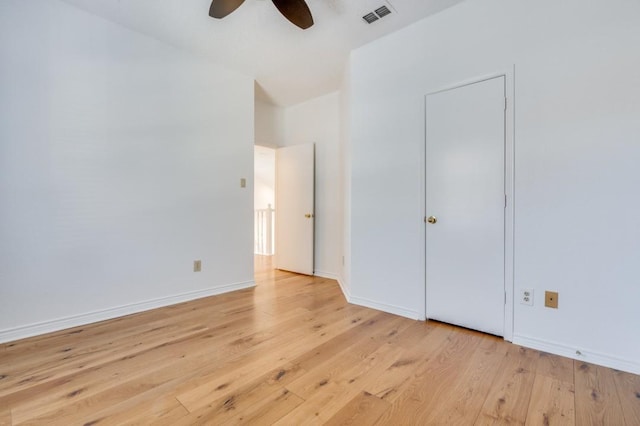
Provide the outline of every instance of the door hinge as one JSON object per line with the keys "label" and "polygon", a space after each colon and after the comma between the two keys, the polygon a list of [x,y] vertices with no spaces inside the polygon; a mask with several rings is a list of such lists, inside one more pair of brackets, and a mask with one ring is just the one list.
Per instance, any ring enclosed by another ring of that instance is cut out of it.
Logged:
{"label": "door hinge", "polygon": [[507,196],[505,193],[504,200],[504,206],[506,210],[507,207]]}
{"label": "door hinge", "polygon": [[506,96],[504,99],[504,110],[507,111],[507,107],[508,99]]}
{"label": "door hinge", "polygon": [[504,303],[506,306],[507,302],[507,295],[505,290],[504,295]]}

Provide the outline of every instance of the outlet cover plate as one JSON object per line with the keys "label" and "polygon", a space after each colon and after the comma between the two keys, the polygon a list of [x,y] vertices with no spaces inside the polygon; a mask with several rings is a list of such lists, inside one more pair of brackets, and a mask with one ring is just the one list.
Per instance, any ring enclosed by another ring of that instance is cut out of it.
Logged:
{"label": "outlet cover plate", "polygon": [[534,289],[530,289],[526,288],[528,289],[521,289],[520,294],[520,303],[524,305],[533,306],[534,302]]}

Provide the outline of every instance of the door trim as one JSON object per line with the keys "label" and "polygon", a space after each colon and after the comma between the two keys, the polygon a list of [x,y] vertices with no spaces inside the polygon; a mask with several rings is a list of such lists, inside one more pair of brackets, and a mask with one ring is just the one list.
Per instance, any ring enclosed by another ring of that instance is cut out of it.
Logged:
{"label": "door trim", "polygon": [[514,183],[515,171],[515,65],[510,68],[478,77],[472,78],[454,83],[429,92],[424,96],[423,109],[424,125],[423,134],[421,176],[421,201],[422,211],[420,217],[420,221],[424,226],[422,250],[423,274],[423,290],[421,318],[426,320],[426,226],[424,219],[426,215],[426,188],[425,184],[426,174],[426,112],[427,96],[446,91],[497,78],[504,77],[506,103],[505,116],[505,165],[505,193],[507,197],[504,220],[504,289],[505,293],[504,326],[504,340],[513,341],[513,318],[515,294],[514,287],[514,251],[515,187]]}

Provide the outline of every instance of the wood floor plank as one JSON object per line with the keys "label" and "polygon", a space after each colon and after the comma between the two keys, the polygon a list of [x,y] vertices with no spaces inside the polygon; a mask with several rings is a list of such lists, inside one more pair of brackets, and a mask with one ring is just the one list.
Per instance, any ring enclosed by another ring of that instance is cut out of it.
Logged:
{"label": "wood floor plank", "polygon": [[11,413],[10,409],[4,408],[0,408],[0,426],[10,426],[14,423],[12,423]]}
{"label": "wood floor plank", "polygon": [[398,346],[392,344],[384,343],[375,351],[371,353],[364,359],[360,358],[360,361],[347,370],[336,375],[334,379],[337,383],[341,384],[349,393],[349,395],[354,395],[363,390],[373,381],[386,369],[390,366],[396,363],[403,357],[405,350]]}
{"label": "wood floor plank", "polygon": [[[118,359],[128,360],[128,358],[133,358],[132,354],[138,354],[144,352],[146,349],[142,341],[132,341],[128,350],[120,344],[120,339],[106,339],[102,342],[103,350],[94,350],[90,355],[94,358],[98,358],[100,363],[103,365],[108,363],[110,359],[107,355],[111,353],[115,354]],[[208,330],[212,335],[216,334],[216,339],[220,339],[229,334],[242,334],[243,326],[252,324],[256,318],[241,318],[228,323],[224,322]],[[38,388],[34,388],[39,384],[39,377],[34,373],[43,369],[43,367],[39,366],[32,370],[27,378],[21,377],[24,387],[29,389],[26,394],[30,399],[38,395]],[[68,379],[58,380],[51,373],[61,369],[44,356],[45,361],[40,365],[53,364],[55,369],[47,370],[48,374],[44,378],[50,383],[56,379],[58,382],[67,383]],[[87,358],[80,354],[80,360],[71,360],[80,365],[91,375],[91,359]],[[173,341],[172,335],[165,329],[164,334],[160,333],[162,339],[155,339],[161,342],[157,344],[166,346],[168,342]],[[13,395],[16,396],[20,388],[12,387]],[[193,333],[189,331],[185,334],[181,333],[181,338]],[[53,397],[44,386],[43,390],[47,391],[49,397]],[[0,403],[6,402],[0,395]],[[126,349],[118,353],[118,348]],[[76,376],[77,370],[72,370]],[[158,328],[163,331],[163,326]],[[128,331],[123,334],[128,336]],[[197,335],[199,328],[195,330]]]}
{"label": "wood floor plank", "polygon": [[123,330],[138,327],[147,327],[143,324],[137,322],[142,319],[149,322],[156,320],[169,318],[166,312],[159,313],[155,311],[149,311],[149,315],[144,315],[145,313],[132,315],[72,328],[29,338],[6,343],[0,345],[4,350],[0,352],[0,362],[11,362],[32,356],[43,355],[50,351],[56,351],[67,345],[77,345],[82,346],[84,341],[91,343],[106,336],[112,336],[112,331],[114,326],[121,326]]}
{"label": "wood floor plank", "polygon": [[[50,403],[44,404],[42,400],[36,400],[26,404],[18,405],[16,409],[20,416],[38,417],[39,421],[49,421],[83,415],[83,413],[102,409],[106,404],[118,402],[137,392],[146,392],[152,387],[162,386],[172,380],[174,371],[179,371],[178,366],[183,363],[182,357],[186,357],[188,352],[199,354],[201,343],[196,342],[191,351],[186,350],[184,356],[179,352],[173,354],[173,359],[162,356],[162,352],[173,353],[171,346],[165,346],[154,354],[146,353],[140,356],[127,359],[127,363],[135,362],[137,366],[134,370],[134,379],[121,383],[116,387],[104,390],[107,384],[99,382],[97,377],[93,387],[83,386],[79,394],[75,389],[68,394],[63,393],[59,397],[61,403],[59,407]],[[327,323],[323,315],[312,316],[304,319],[305,328],[291,330],[287,333],[280,334],[274,331],[268,335],[249,336],[229,341],[217,349],[213,355],[206,352],[200,356],[211,362],[220,361],[217,368],[205,374],[199,370],[197,378],[185,384],[184,387],[193,388],[211,381],[211,377],[219,377],[219,371],[233,368],[238,356],[244,359],[243,368],[249,368],[251,359],[269,360],[273,362],[277,360],[286,361],[286,353],[292,357],[301,351],[312,341],[319,341],[330,338],[334,328],[341,327],[352,327],[371,315],[376,315],[375,311],[367,311],[336,318],[326,329],[318,326]],[[161,363],[169,363],[172,367],[161,369],[159,374],[151,374],[159,367],[153,360],[158,357]],[[266,355],[252,356],[251,352],[263,347],[269,349]],[[297,347],[291,344],[284,346],[290,340],[294,341]],[[290,326],[280,324],[285,332]],[[300,323],[301,319],[295,318],[292,323]],[[42,410],[50,410],[55,409],[44,414]],[[191,375],[186,375],[186,379],[191,379]],[[325,315],[332,315],[329,310]],[[208,335],[203,335],[205,341]],[[271,339],[272,335],[277,337]],[[73,399],[69,400],[71,394]]]}
{"label": "wood floor plank", "polygon": [[[283,397],[287,397],[289,392],[285,387],[289,382],[305,372],[293,365],[277,368],[233,391],[224,393],[225,395],[206,397],[206,405],[198,405],[196,409],[189,409],[190,413],[175,425],[206,425],[214,423],[229,423],[239,413],[251,413],[252,409],[263,401],[273,396],[274,392],[279,392]],[[296,401],[295,397],[292,401]]]}
{"label": "wood floor plank", "polygon": [[[191,412],[195,412],[200,409],[215,406],[218,401],[222,411],[228,409],[232,404],[234,411],[237,407],[238,395],[243,394],[241,389],[245,389],[253,383],[258,382],[276,383],[280,388],[285,386],[305,373],[298,365],[290,364],[279,366],[264,375],[264,371],[268,371],[268,366],[274,364],[273,360],[268,359],[256,364],[253,364],[242,370],[235,370],[225,375],[218,377],[211,381],[186,392],[175,395],[179,402]],[[231,400],[233,404],[227,402]]]}
{"label": "wood floor plank", "polygon": [[[212,339],[208,338],[209,334],[198,334],[190,339],[177,342],[166,341],[156,349],[126,356],[119,360],[102,365],[86,371],[74,372],[65,377],[10,395],[6,398],[0,398],[0,402],[8,403],[14,405],[14,413],[21,418],[31,418],[49,413],[51,418],[63,418],[68,411],[75,412],[74,406],[81,406],[83,410],[100,409],[88,405],[86,399],[101,393],[102,397],[97,399],[102,404],[111,399],[104,394],[115,387],[121,388],[111,392],[115,398],[127,398],[129,393],[142,392],[149,383],[159,384],[171,380],[176,371],[180,371],[181,364],[188,361],[187,354],[202,359],[216,360],[204,350]],[[154,375],[158,370],[160,374]],[[200,351],[205,351],[203,355]]]}
{"label": "wood floor plank", "polygon": [[[142,381],[135,381],[133,387],[130,382],[119,386],[112,383],[110,387],[103,392],[92,392],[87,396],[75,398],[71,398],[68,403],[61,402],[55,406],[37,405],[38,410],[30,411],[19,405],[13,412],[17,415],[14,419],[16,424],[51,425],[65,425],[95,421],[95,413],[104,412],[114,412],[111,407],[116,407],[155,389],[160,387],[168,381],[165,380],[151,380],[155,378],[150,379],[146,378]],[[151,417],[155,416],[151,410],[145,413]],[[104,423],[104,418],[100,417],[97,419]]]}
{"label": "wood floor plank", "polygon": [[433,408],[438,394],[444,390],[461,371],[460,366],[479,345],[481,337],[462,332],[448,336],[446,345],[423,365],[418,366],[415,376],[408,386],[394,401],[390,409],[386,411],[376,424],[424,424],[426,418]]}
{"label": "wood floor plank", "polygon": [[573,383],[569,383],[560,381],[541,374],[537,374],[534,381],[528,412],[526,419],[526,425],[557,425],[561,426],[566,425],[575,425],[575,393]]}
{"label": "wood floor plank", "polygon": [[[76,371],[84,369],[90,369],[95,366],[127,357],[156,347],[160,339],[167,341],[175,341],[187,338],[201,333],[207,329],[201,326],[196,326],[185,329],[179,326],[175,326],[151,331],[132,338],[124,343],[116,345],[108,345],[106,350],[95,350],[89,353],[82,352],[76,356],[72,354],[61,358],[57,358],[32,368],[26,380],[21,378],[24,372],[13,375],[7,379],[6,383],[10,388],[14,392],[33,387],[45,381],[55,380],[68,374],[68,371]],[[0,397],[5,396],[7,391],[0,390]]]}
{"label": "wood floor plank", "polygon": [[420,367],[445,347],[452,332],[451,328],[445,327],[439,327],[430,334],[430,341],[417,346],[404,352],[402,357],[396,362],[383,371],[376,379],[368,384],[364,389],[372,394],[382,399],[392,402],[412,383],[411,379],[415,377],[416,371],[420,371]]}
{"label": "wood floor plank", "polygon": [[[306,352],[292,361],[305,370],[309,370],[320,365],[336,355],[349,349],[354,344],[362,340],[371,339],[370,333],[375,333],[380,334],[385,332],[389,335],[398,333],[398,326],[404,323],[403,319],[384,313],[380,313],[358,326],[348,330]],[[373,330],[366,330],[368,328]]]}
{"label": "wood floor plank", "polygon": [[367,425],[372,424],[380,418],[384,412],[389,409],[391,404],[365,391],[355,397],[325,423],[328,426],[353,425]]}
{"label": "wood floor plank", "polygon": [[168,395],[157,396],[150,398],[138,396],[115,405],[110,406],[103,410],[91,414],[85,417],[81,422],[82,424],[97,425],[101,424],[122,425],[137,425],[149,423],[148,419],[153,418],[153,425],[173,425],[189,413],[175,398]]}
{"label": "wood floor plank", "polygon": [[273,424],[279,426],[304,425],[316,426],[314,425],[322,425],[345,404],[341,397],[346,391],[342,386],[334,382],[329,382],[324,387],[322,392],[318,392],[277,421]]}
{"label": "wood floor plank", "polygon": [[512,424],[525,424],[528,407],[535,378],[535,372],[538,355],[538,351],[512,346],[499,368],[499,372],[495,379],[475,425]]}
{"label": "wood floor plank", "polygon": [[[370,355],[363,362],[351,364],[350,368],[335,370],[321,378],[323,373],[327,373],[327,371],[318,372],[310,377],[302,377],[310,385],[303,388],[309,393],[304,402],[277,423],[282,425],[301,424],[324,424],[343,407],[345,403],[363,391],[370,381],[374,380],[385,369],[400,358],[405,349],[384,343],[381,347]],[[351,363],[347,363],[343,368]]]}
{"label": "wood floor plank", "polygon": [[[180,365],[189,362],[191,357],[197,357],[200,363],[205,361],[214,362],[219,359],[227,359],[233,354],[238,352],[237,346],[243,346],[248,350],[255,341],[238,340],[233,334],[224,333],[218,336],[203,334],[190,341],[190,346],[185,346],[183,341],[180,352],[165,341],[160,348],[154,351],[142,353],[135,356],[128,356],[116,364],[106,364],[104,368],[98,369],[87,376],[83,375],[80,381],[73,379],[56,387],[56,392],[46,392],[44,398],[30,400],[28,404],[18,404],[17,410],[31,416],[42,414],[37,406],[42,406],[46,409],[51,409],[54,405],[52,401],[55,397],[64,405],[73,406],[77,399],[83,399],[104,391],[112,386],[103,378],[108,377],[119,377],[119,370],[123,368],[130,368],[132,372],[120,385],[135,389],[141,389],[142,384],[135,383],[150,380],[157,384],[171,380],[172,371],[180,371]],[[157,375],[150,379],[148,375],[163,367],[162,374]],[[214,345],[215,354],[205,350],[207,343]],[[54,412],[51,417],[60,418],[64,413]],[[103,393],[103,398],[99,398],[102,404],[107,399]],[[88,409],[87,404],[83,401],[80,405]],[[124,391],[112,392],[124,396]],[[88,383],[86,378],[93,378]],[[222,340],[216,338],[220,336]]]}
{"label": "wood floor plank", "polygon": [[477,418],[506,354],[501,348],[495,348],[493,344],[485,345],[480,344],[466,364],[464,372],[446,388],[439,392],[433,403],[434,408],[427,413],[425,424],[445,425],[462,425],[469,424],[471,420]]}
{"label": "wood floor plank", "polygon": [[[376,328],[362,336],[363,338],[358,339],[347,349],[350,354],[361,359],[365,359],[374,351],[384,344],[390,344],[402,349],[402,347],[399,343],[399,338],[404,335],[404,331],[411,326],[413,322],[404,318],[395,317],[391,322],[386,325],[369,324],[369,326]],[[370,323],[370,321],[364,324]]]}
{"label": "wood floor plank", "polygon": [[396,344],[406,349],[412,349],[417,347],[421,347],[431,331],[437,328],[442,328],[442,323],[435,326],[432,324],[428,324],[423,321],[407,321],[402,329],[396,331],[398,332],[388,338],[393,340]]}
{"label": "wood floor plank", "polygon": [[575,398],[576,420],[576,425],[617,425],[624,426],[626,422],[622,413],[622,409],[615,385],[613,371],[607,368],[598,366],[584,362],[575,362]]}
{"label": "wood floor plank", "polygon": [[267,397],[246,409],[229,420],[228,424],[237,424],[257,426],[264,425],[271,425],[283,417],[305,401],[302,398],[285,388],[277,390]]}
{"label": "wood floor plank", "polygon": [[204,424],[296,425],[301,424],[420,424],[519,424],[640,425],[640,377],[515,346],[499,338],[433,321],[415,321],[347,303],[336,281],[269,269],[269,258],[257,257],[256,287],[184,303],[0,345],[0,425],[151,424],[157,425]]}
{"label": "wood floor plank", "polygon": [[[182,324],[189,313],[194,313],[201,320],[213,317],[217,319],[228,317],[214,307],[218,305],[225,306],[238,302],[251,306],[247,299],[250,290],[242,290],[235,292],[203,298],[166,307],[129,315],[95,323],[8,343],[0,344],[0,348],[6,348],[0,352],[0,362],[8,362],[12,364],[19,360],[29,359],[31,355],[37,358],[43,357],[47,350],[59,351],[69,346],[86,347],[104,339],[121,338],[139,333],[141,329],[148,329],[174,322],[173,318],[180,316]],[[120,331],[116,334],[112,333],[115,328]]]}
{"label": "wood floor plank", "polygon": [[622,408],[626,423],[629,425],[640,425],[640,376],[620,371],[616,371],[614,374],[614,379],[616,386],[617,392]]}
{"label": "wood floor plank", "polygon": [[[313,396],[315,393],[322,392],[326,385],[332,382],[338,383],[343,382],[349,382],[353,383],[359,380],[363,375],[367,374],[375,367],[379,367],[386,368],[388,364],[395,362],[401,353],[402,349],[391,345],[381,344],[363,360],[359,355],[348,352],[350,351],[340,353],[335,357],[330,359],[324,364],[319,366],[291,383],[287,387],[292,391],[306,400]],[[373,378],[373,373],[369,375],[369,379]]]}
{"label": "wood floor plank", "polygon": [[[250,352],[244,355],[242,360],[238,359],[229,361],[231,361],[229,365],[232,366],[237,360],[240,365],[249,365],[253,362],[249,359],[260,360],[264,364],[268,357],[272,357],[271,361],[275,362],[280,359],[284,359],[283,354],[278,355],[278,352],[272,349],[265,354],[257,354],[252,357]],[[225,370],[225,364],[221,367],[213,370],[208,373],[200,370],[197,375],[197,379],[193,380],[189,379],[189,374],[186,377],[187,382],[178,386],[190,388],[198,385],[198,383],[207,383],[211,380],[210,377],[217,377],[220,375],[217,371]],[[282,337],[282,340],[273,345],[275,346],[281,346],[280,353],[290,352],[295,356],[295,352],[292,345],[286,347],[281,344],[288,341],[287,336],[285,335],[277,337]],[[100,404],[110,400],[110,396],[103,394],[96,398],[96,401],[92,401],[91,405],[94,409],[99,408],[95,404]],[[360,317],[347,316],[339,320],[349,325],[347,326],[354,324],[353,320]],[[309,342],[317,337],[312,335],[308,335],[303,339],[297,339],[296,342],[300,342],[301,346],[307,338],[306,346]],[[154,375],[153,378],[156,382],[156,386],[164,386],[160,381],[171,379],[166,377],[162,379]],[[124,391],[121,385],[120,390],[114,389],[107,394],[122,395]],[[153,377],[149,376],[141,379],[143,383],[150,381]],[[136,385],[136,383],[132,383],[126,387],[133,389],[141,385]],[[56,418],[64,417],[62,412],[54,413]],[[230,383],[223,383],[216,386],[230,386]],[[87,401],[83,401],[82,405],[86,407],[88,406]],[[238,385],[239,383],[234,384]]]}
{"label": "wood floor plank", "polygon": [[536,373],[539,375],[543,375],[562,382],[569,383],[574,383],[574,360],[544,352],[539,352],[539,357],[537,363]]}
{"label": "wood floor plank", "polygon": [[[42,367],[46,362],[53,361],[54,364],[59,361],[84,352],[92,353],[99,349],[104,348],[105,340],[105,335],[109,335],[111,345],[118,341],[147,332],[155,328],[169,325],[169,320],[165,318],[163,323],[155,322],[131,325],[117,335],[109,334],[109,329],[103,324],[96,325],[100,332],[92,332],[91,328],[77,330],[66,333],[57,333],[60,338],[52,338],[30,344],[28,339],[14,344],[12,352],[7,351],[5,355],[0,357],[0,362],[5,363],[11,367],[4,372],[8,374],[21,374],[22,371],[38,366]],[[73,333],[84,333],[81,337]]]}
{"label": "wood floor plank", "polygon": [[[83,400],[92,397],[113,387],[133,383],[151,372],[165,369],[165,376],[172,374],[168,367],[181,357],[177,353],[172,357],[163,355],[168,355],[175,351],[175,347],[187,344],[184,340],[172,342],[166,341],[161,348],[136,354],[129,354],[118,360],[105,362],[105,364],[81,371],[70,371],[67,376],[45,381],[34,387],[19,390],[0,399],[0,403],[13,405],[14,422],[21,421],[50,413],[50,417],[57,418],[62,416],[63,412],[75,412],[74,405],[83,406],[86,410],[90,409]],[[196,335],[190,342],[194,348],[207,339],[203,335]],[[135,385],[128,391],[134,393],[142,391],[145,385]],[[117,395],[122,398],[126,398],[126,393],[118,391]],[[164,377],[160,382],[168,380]],[[123,371],[129,372],[124,376]]]}

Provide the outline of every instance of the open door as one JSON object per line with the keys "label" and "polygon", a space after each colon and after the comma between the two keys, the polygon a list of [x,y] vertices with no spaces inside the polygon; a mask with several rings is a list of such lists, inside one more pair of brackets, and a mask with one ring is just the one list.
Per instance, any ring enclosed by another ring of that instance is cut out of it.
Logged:
{"label": "open door", "polygon": [[313,276],[314,268],[314,219],[315,153],[313,144],[306,144],[276,149],[276,268]]}

